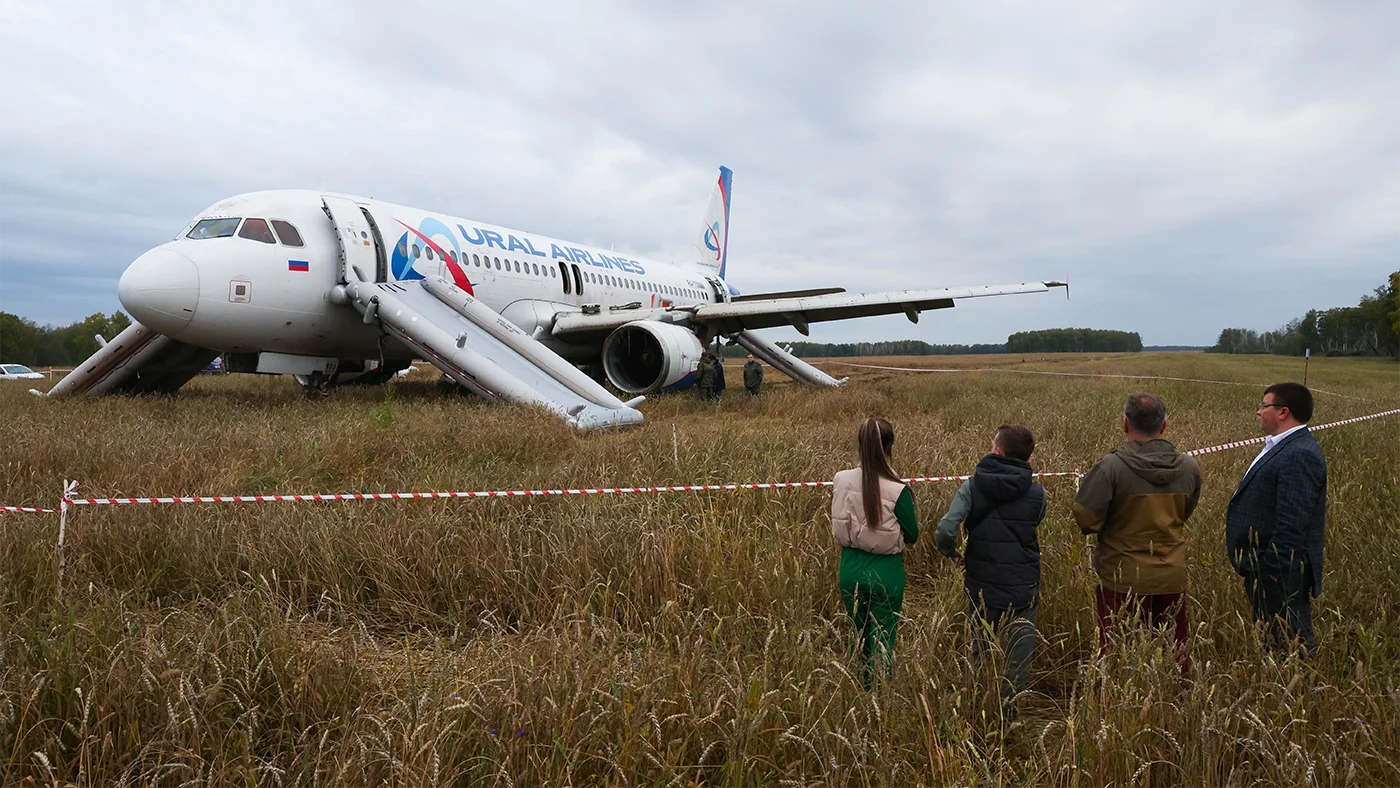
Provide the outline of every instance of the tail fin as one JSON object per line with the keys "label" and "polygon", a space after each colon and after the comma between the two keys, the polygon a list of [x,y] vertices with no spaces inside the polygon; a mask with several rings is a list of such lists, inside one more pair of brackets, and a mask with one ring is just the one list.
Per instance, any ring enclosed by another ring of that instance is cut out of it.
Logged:
{"label": "tail fin", "polygon": [[712,194],[703,219],[703,226],[695,242],[695,247],[699,254],[696,267],[724,279],[726,270],[730,203],[732,195],[732,171],[726,167],[721,166],[716,187]]}

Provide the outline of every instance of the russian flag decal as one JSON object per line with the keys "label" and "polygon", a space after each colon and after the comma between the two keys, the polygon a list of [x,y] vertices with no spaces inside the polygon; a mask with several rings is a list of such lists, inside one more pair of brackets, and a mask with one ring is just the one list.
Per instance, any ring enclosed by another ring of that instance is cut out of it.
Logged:
{"label": "russian flag decal", "polygon": [[288,270],[290,271],[309,272],[309,261],[299,260],[288,260]]}

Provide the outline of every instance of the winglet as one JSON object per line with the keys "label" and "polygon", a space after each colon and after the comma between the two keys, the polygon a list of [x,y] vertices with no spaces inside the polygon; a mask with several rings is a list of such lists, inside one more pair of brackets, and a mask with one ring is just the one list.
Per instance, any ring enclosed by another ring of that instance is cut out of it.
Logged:
{"label": "winglet", "polygon": [[1069,295],[1069,277],[1067,272],[1064,282],[1056,281],[1045,281],[1041,283],[1048,288],[1063,287],[1066,289],[1066,296],[1068,301]]}

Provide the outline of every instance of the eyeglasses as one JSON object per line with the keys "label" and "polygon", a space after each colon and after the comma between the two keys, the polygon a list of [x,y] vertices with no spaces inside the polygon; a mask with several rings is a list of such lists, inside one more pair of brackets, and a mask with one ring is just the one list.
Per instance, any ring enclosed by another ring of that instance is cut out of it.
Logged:
{"label": "eyeglasses", "polygon": [[1261,402],[1259,406],[1260,410],[1271,407],[1278,408],[1287,408],[1288,406],[1284,404],[1279,403],[1275,403]]}

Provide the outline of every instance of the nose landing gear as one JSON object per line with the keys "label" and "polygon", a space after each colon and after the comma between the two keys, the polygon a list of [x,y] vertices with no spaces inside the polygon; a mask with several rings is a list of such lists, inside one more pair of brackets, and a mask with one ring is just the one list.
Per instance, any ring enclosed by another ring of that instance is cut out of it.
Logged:
{"label": "nose landing gear", "polygon": [[308,399],[322,398],[330,396],[330,390],[334,382],[333,376],[328,376],[320,372],[315,372],[308,375],[295,375],[294,377],[303,388],[303,392]]}

